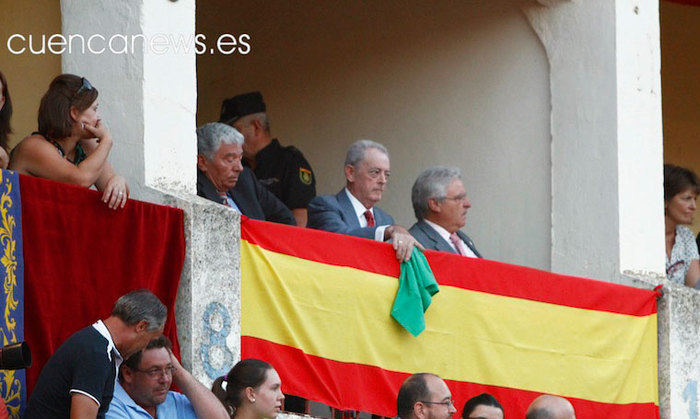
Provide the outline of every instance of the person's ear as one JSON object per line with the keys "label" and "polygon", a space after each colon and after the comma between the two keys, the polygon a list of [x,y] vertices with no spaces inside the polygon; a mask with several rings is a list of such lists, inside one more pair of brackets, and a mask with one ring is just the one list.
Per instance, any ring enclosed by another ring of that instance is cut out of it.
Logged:
{"label": "person's ear", "polygon": [[418,418],[422,418],[426,417],[425,412],[425,405],[421,402],[415,402],[413,408],[413,412],[415,417]]}
{"label": "person's ear", "polygon": [[355,173],[355,169],[354,166],[347,164],[349,165],[345,165],[344,170],[345,176],[347,181],[350,182],[354,182]]}
{"label": "person's ear", "polygon": [[71,117],[74,121],[78,121],[78,119],[81,113],[75,106],[71,106],[69,112],[69,113]]}
{"label": "person's ear", "polygon": [[144,333],[148,331],[149,323],[149,322],[145,320],[140,320],[136,325],[136,332],[139,333]]}
{"label": "person's ear", "polygon": [[262,123],[257,119],[252,119],[250,122],[250,126],[252,127],[253,131],[255,137],[257,137],[264,131]]}
{"label": "person's ear", "polygon": [[253,403],[257,402],[256,401],[254,390],[252,387],[246,387],[244,391],[246,399],[250,402]]}
{"label": "person's ear", "polygon": [[441,212],[441,206],[439,205],[440,201],[436,198],[429,198],[428,201],[428,208],[433,212],[437,213]]}
{"label": "person's ear", "polygon": [[206,157],[200,154],[198,154],[197,157],[197,166],[202,172],[206,172],[206,164],[207,160]]}
{"label": "person's ear", "polygon": [[122,365],[120,368],[121,374],[123,379],[125,383],[130,383],[133,381],[134,375],[134,371],[126,365]]}

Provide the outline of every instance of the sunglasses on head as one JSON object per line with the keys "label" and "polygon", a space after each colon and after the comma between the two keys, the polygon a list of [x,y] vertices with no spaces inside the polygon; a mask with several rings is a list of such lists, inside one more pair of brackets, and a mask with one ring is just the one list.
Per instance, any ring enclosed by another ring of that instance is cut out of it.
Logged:
{"label": "sunglasses on head", "polygon": [[89,91],[93,89],[93,87],[87,79],[83,77],[81,80],[82,80],[82,84],[80,88],[77,91],[75,95],[75,96],[79,95],[83,92],[85,91]]}

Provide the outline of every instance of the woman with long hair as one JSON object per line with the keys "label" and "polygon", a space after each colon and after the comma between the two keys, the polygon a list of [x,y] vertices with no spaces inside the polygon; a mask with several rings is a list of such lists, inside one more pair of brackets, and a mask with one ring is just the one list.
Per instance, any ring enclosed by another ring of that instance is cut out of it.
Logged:
{"label": "woman with long hair", "polygon": [[129,190],[124,178],[116,174],[107,159],[113,144],[112,136],[100,118],[98,112],[98,92],[86,78],[70,74],[61,74],[53,80],[41,101],[38,114],[38,131],[22,140],[13,150],[10,156],[9,168],[21,173],[87,187],[94,186],[103,193],[102,200],[112,209],[123,207],[127,201]]}
{"label": "woman with long hair", "polygon": [[7,168],[9,162],[8,149],[9,135],[12,131],[10,121],[12,114],[12,103],[9,90],[6,79],[1,70],[0,72],[0,168],[4,169]]}
{"label": "woman with long hair", "polygon": [[212,391],[227,409],[231,418],[242,419],[273,419],[282,411],[284,396],[281,389],[281,381],[279,375],[269,363],[258,359],[250,358],[239,361],[225,377],[220,377],[215,380],[212,386]]}
{"label": "woman with long hair", "polygon": [[691,230],[686,226],[692,224],[694,213],[696,209],[696,200],[700,190],[700,184],[695,173],[688,169],[682,167],[666,164],[664,168],[664,179],[666,258],[666,273],[668,280],[691,287],[700,287],[700,267],[698,247]]}

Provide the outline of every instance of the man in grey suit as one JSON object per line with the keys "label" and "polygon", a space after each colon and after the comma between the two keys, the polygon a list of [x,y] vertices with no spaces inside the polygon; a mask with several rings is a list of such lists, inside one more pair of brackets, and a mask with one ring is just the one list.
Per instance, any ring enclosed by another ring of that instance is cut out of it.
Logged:
{"label": "man in grey suit", "polygon": [[412,188],[412,202],[415,214],[418,220],[408,231],[427,249],[447,252],[464,256],[481,258],[480,254],[469,237],[459,230],[466,224],[466,214],[471,205],[461,179],[462,175],[458,168],[441,166],[433,166],[422,172],[416,180]]}
{"label": "man in grey suit", "polygon": [[398,260],[404,261],[409,259],[414,246],[422,247],[408,232],[405,228],[395,224],[391,216],[375,205],[381,200],[390,174],[390,165],[388,152],[384,146],[376,142],[368,140],[361,140],[352,144],[347,152],[344,169],[347,186],[335,195],[316,196],[309,204],[308,227],[321,230],[381,241],[392,241]]}

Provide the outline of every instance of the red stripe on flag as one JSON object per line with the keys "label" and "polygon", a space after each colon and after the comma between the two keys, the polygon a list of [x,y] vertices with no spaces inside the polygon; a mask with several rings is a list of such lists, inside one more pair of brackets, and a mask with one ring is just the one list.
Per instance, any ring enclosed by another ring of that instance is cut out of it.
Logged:
{"label": "red stripe on flag", "polygon": [[367,239],[310,229],[306,229],[242,217],[241,228],[241,238],[252,244],[256,244],[267,250],[300,258],[338,266],[347,266],[374,273],[398,278],[400,273],[400,267],[391,244]]}
{"label": "red stripe on flag", "polygon": [[[446,285],[493,294],[578,308],[596,310],[638,316],[644,316],[656,313],[656,292],[650,290],[562,275],[520,266],[482,259],[467,258],[442,252],[426,251],[425,255],[439,284]],[[399,278],[400,268],[391,245],[366,239],[254,220],[245,218],[241,223],[241,233],[242,239],[274,252],[332,265],[350,267],[379,274]]]}
{"label": "red stripe on flag", "polygon": [[[410,375],[406,373],[389,371],[374,366],[336,361],[303,353],[299,349],[249,336],[241,336],[241,358],[257,358],[265,360],[273,365],[281,377],[283,392],[327,404],[333,407],[348,410],[368,409],[371,413],[388,417],[396,417],[396,398],[400,385]],[[504,387],[494,386],[450,380],[446,380],[459,414],[468,399],[482,393],[489,393],[498,399],[504,408],[505,417],[522,417],[530,403],[541,393]],[[576,411],[577,418],[611,418],[622,419],[659,418],[658,406],[652,403],[612,404],[569,398]],[[340,387],[335,384],[349,382],[358,384]],[[380,396],[391,395],[390,399]]]}

